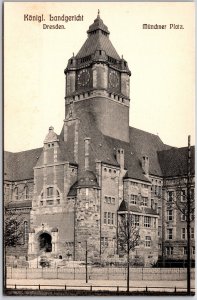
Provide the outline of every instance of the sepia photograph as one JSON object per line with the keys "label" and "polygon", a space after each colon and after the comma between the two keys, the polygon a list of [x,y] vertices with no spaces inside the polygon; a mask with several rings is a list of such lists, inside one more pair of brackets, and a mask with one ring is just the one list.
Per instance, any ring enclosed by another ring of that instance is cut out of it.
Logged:
{"label": "sepia photograph", "polygon": [[157,296],[191,296],[195,294],[195,100],[195,2],[5,2],[3,14],[3,119],[3,189],[3,294],[9,296]]}

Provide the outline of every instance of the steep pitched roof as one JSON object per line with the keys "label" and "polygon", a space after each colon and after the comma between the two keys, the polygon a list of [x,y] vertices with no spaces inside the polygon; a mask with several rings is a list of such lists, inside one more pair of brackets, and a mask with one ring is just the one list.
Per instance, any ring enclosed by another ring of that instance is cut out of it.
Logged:
{"label": "steep pitched roof", "polygon": [[[178,176],[183,175],[187,175],[187,171],[188,153],[188,149],[187,147],[184,147],[180,148],[172,148],[168,150],[163,151],[159,151],[158,154],[159,161],[164,178],[165,177]],[[193,145],[191,148],[191,174],[194,175],[195,173],[195,165],[194,161],[195,157],[195,149]]]}
{"label": "steep pitched roof", "polygon": [[16,181],[29,179],[33,179],[34,174],[33,173],[33,168],[36,164],[42,152],[43,148],[36,148],[38,149],[34,149],[15,153],[13,153],[6,151],[4,153],[4,169],[5,175],[4,180]]}
{"label": "steep pitched roof", "polygon": [[172,148],[169,146],[164,144],[158,136],[144,131],[133,127],[129,127],[130,133],[130,143],[132,152],[137,156],[140,161],[141,161],[142,157],[145,155],[149,157],[150,167],[149,172],[151,175],[162,176],[162,172],[158,158],[157,152],[159,151],[166,150]]}
{"label": "steep pitched roof", "polygon": [[94,21],[94,22],[89,28],[88,33],[88,37],[76,56],[76,58],[80,58],[94,54],[97,50],[104,50],[106,55],[107,55],[115,59],[120,60],[120,57],[109,39],[109,32],[107,26],[103,23],[102,19],[98,16]]}

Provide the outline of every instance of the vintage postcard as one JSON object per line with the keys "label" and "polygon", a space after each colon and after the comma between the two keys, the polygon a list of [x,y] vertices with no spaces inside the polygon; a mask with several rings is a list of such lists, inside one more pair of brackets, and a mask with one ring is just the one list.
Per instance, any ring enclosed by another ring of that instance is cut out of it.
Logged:
{"label": "vintage postcard", "polygon": [[195,86],[194,82],[195,26],[193,2],[100,2],[96,3],[80,2],[4,2],[4,62],[4,222],[4,295],[11,295],[172,295],[195,295],[195,255],[194,200],[195,196],[194,147],[194,102]]}

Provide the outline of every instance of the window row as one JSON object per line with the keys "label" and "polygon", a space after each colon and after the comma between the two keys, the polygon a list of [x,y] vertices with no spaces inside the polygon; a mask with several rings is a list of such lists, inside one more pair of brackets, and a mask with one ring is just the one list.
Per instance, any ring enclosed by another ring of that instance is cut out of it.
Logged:
{"label": "window row", "polygon": [[104,212],[104,224],[113,225],[115,224],[115,217],[114,219],[115,214],[110,212]]}
{"label": "window row", "polygon": [[137,201],[140,205],[144,206],[148,206],[148,197],[141,197],[137,195],[133,194],[130,194],[129,197],[129,203],[135,205],[137,204]]}
{"label": "window row", "polygon": [[144,216],[136,215],[132,214],[131,217],[131,222],[133,226],[140,226],[140,217],[144,218],[142,219],[143,223],[143,226],[147,228],[156,227],[156,218],[152,218],[148,216]]}
{"label": "window row", "polygon": [[[174,218],[173,214],[173,210],[172,209],[168,209],[167,212],[167,221],[173,221],[173,216]],[[181,221],[186,221],[187,219],[187,211],[186,209],[182,209],[181,216]],[[194,211],[191,215],[191,220],[195,219],[194,218]]]}
{"label": "window row", "polygon": [[104,171],[107,172],[116,174],[117,171],[115,169],[107,168],[105,166]]}
{"label": "window row", "polygon": [[106,196],[105,195],[104,202],[110,204],[115,204],[115,198],[114,197]]}
{"label": "window row", "polygon": [[[174,247],[167,246],[165,249],[166,251],[166,255],[169,256],[174,254]],[[187,255],[187,247],[183,247],[183,255]],[[195,245],[194,247],[193,245],[191,254],[194,255],[195,255]]]}
{"label": "window row", "polygon": [[66,241],[65,244],[66,247],[72,247],[74,244],[74,242],[70,242]]}
{"label": "window row", "polygon": [[[175,191],[168,191],[168,195],[167,198],[168,202],[172,202],[171,203],[178,200],[178,201],[180,200],[182,202],[186,202],[187,200],[187,190],[185,189],[179,189],[181,190],[177,190],[175,194]],[[195,195],[194,194],[194,189],[191,189],[190,197],[193,201]],[[175,199],[176,198],[178,199]]]}
{"label": "window row", "polygon": [[30,194],[28,186],[24,186],[23,188],[19,189],[19,187],[15,187],[13,191],[13,195],[15,200],[18,200],[23,199],[28,200],[30,196]]}
{"label": "window row", "polygon": [[161,196],[162,192],[162,187],[161,186],[153,185],[151,186],[151,190],[155,195],[160,196]]}

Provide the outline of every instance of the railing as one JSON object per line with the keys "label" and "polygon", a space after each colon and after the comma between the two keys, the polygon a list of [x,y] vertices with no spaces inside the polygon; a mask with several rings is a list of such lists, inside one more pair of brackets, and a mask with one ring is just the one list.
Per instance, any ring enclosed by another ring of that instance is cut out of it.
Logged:
{"label": "railing", "polygon": [[[77,290],[96,291],[115,291],[117,292],[126,291],[127,287],[124,285],[94,285],[79,285],[81,286],[73,285],[67,285],[41,284],[37,284],[32,285],[28,284],[29,285],[23,284],[7,284],[7,288],[9,289],[13,289],[18,290],[16,289],[39,290],[54,290],[52,289],[61,290],[66,290],[64,291],[73,290]],[[134,291],[138,291],[153,292],[153,291],[160,292],[171,292],[175,294],[179,292],[186,292],[188,288],[176,287],[177,286],[172,287],[158,286],[157,287],[151,286],[152,287],[144,286],[135,286],[137,287],[130,286],[129,288],[130,292]],[[195,291],[195,288],[191,288],[191,291]]]}

